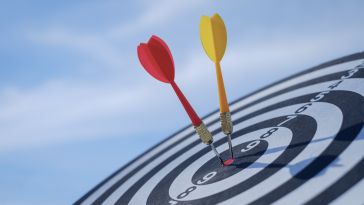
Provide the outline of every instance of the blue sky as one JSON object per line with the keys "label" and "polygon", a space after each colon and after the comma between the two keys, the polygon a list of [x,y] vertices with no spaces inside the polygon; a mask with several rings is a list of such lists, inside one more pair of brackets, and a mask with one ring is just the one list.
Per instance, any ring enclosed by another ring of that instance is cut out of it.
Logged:
{"label": "blue sky", "polygon": [[70,204],[118,168],[173,132],[190,123],[183,109],[169,86],[154,80],[141,69],[136,54],[136,47],[140,42],[144,42],[154,33],[163,38],[170,45],[176,66],[176,81],[199,114],[205,115],[218,107],[214,68],[201,47],[198,28],[200,16],[218,12],[225,21],[228,31],[228,48],[221,64],[229,100],[233,100],[277,80],[328,60],[364,50],[363,1],[220,1],[194,0],[174,1],[170,0],[110,1],[2,1],[0,8],[0,186],[0,204],[16,205],[27,204]]}

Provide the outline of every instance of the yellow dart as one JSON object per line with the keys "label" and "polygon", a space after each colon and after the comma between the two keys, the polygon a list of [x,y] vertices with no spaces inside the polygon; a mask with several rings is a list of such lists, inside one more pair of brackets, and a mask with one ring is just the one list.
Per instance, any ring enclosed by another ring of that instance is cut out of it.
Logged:
{"label": "yellow dart", "polygon": [[232,149],[231,136],[233,128],[229,106],[226,95],[222,74],[220,64],[220,62],[224,55],[226,49],[227,39],[227,34],[225,25],[222,19],[218,14],[214,14],[211,18],[207,16],[202,16],[200,23],[200,38],[204,49],[209,58],[215,63],[218,89],[220,109],[220,118],[222,131],[227,135],[228,139],[230,153],[233,159],[233,153]]}

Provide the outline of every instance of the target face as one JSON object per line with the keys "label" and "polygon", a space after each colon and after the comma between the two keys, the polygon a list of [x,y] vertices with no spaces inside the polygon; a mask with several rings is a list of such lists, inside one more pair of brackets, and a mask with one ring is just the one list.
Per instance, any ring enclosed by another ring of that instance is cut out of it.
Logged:
{"label": "target face", "polygon": [[[208,146],[202,144],[192,127],[187,127],[165,140],[110,176],[80,199],[74,204],[157,204],[181,205],[188,204],[269,204],[273,203],[284,204],[325,204],[330,202],[334,204],[364,204],[364,179],[364,133],[363,129],[364,117],[364,53],[357,53],[318,66],[262,89],[231,104],[231,110],[234,127],[234,132],[232,136],[233,148],[236,159],[230,166],[222,167]],[[226,138],[220,128],[218,110],[208,116],[203,120],[213,134],[216,147],[225,159],[229,156]]]}

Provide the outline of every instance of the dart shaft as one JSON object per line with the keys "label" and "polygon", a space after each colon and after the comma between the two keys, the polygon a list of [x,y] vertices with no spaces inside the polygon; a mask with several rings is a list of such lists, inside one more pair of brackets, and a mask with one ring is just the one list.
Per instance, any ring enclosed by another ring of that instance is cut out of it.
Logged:
{"label": "dart shaft", "polygon": [[220,64],[221,63],[217,62],[215,63],[216,67],[216,72],[218,87],[219,98],[220,108],[220,116],[221,128],[223,132],[227,135],[229,148],[231,158],[234,158],[233,152],[232,148],[231,135],[233,131],[233,123],[232,123],[230,111],[226,95],[225,88],[222,75]]}
{"label": "dart shaft", "polygon": [[200,126],[202,122],[201,120],[192,107],[186,98],[183,94],[182,92],[174,81],[172,81],[171,84],[175,92],[183,106],[192,122],[192,124],[196,127]]}
{"label": "dart shaft", "polygon": [[215,63],[216,71],[217,81],[219,97],[220,111],[221,113],[225,113],[230,111],[227,99],[226,94],[224,83],[222,75],[220,63],[218,62]]}

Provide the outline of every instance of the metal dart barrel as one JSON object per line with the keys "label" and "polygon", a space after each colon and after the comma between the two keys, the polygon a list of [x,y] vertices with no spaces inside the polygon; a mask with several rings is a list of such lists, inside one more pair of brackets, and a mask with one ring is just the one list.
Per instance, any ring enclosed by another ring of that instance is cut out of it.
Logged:
{"label": "metal dart barrel", "polygon": [[227,136],[228,140],[229,149],[231,156],[231,158],[234,158],[233,152],[232,148],[231,135],[233,131],[233,124],[231,119],[231,115],[230,112],[226,112],[224,113],[220,113],[220,116],[221,128],[224,134]]}
{"label": "metal dart barrel", "polygon": [[213,139],[212,135],[209,130],[208,130],[203,122],[198,126],[195,126],[195,130],[196,132],[199,136],[201,140],[204,144],[210,145],[210,146],[212,150],[215,154],[216,156],[219,160],[222,165],[224,164],[223,160],[218,152],[215,147],[213,143]]}

